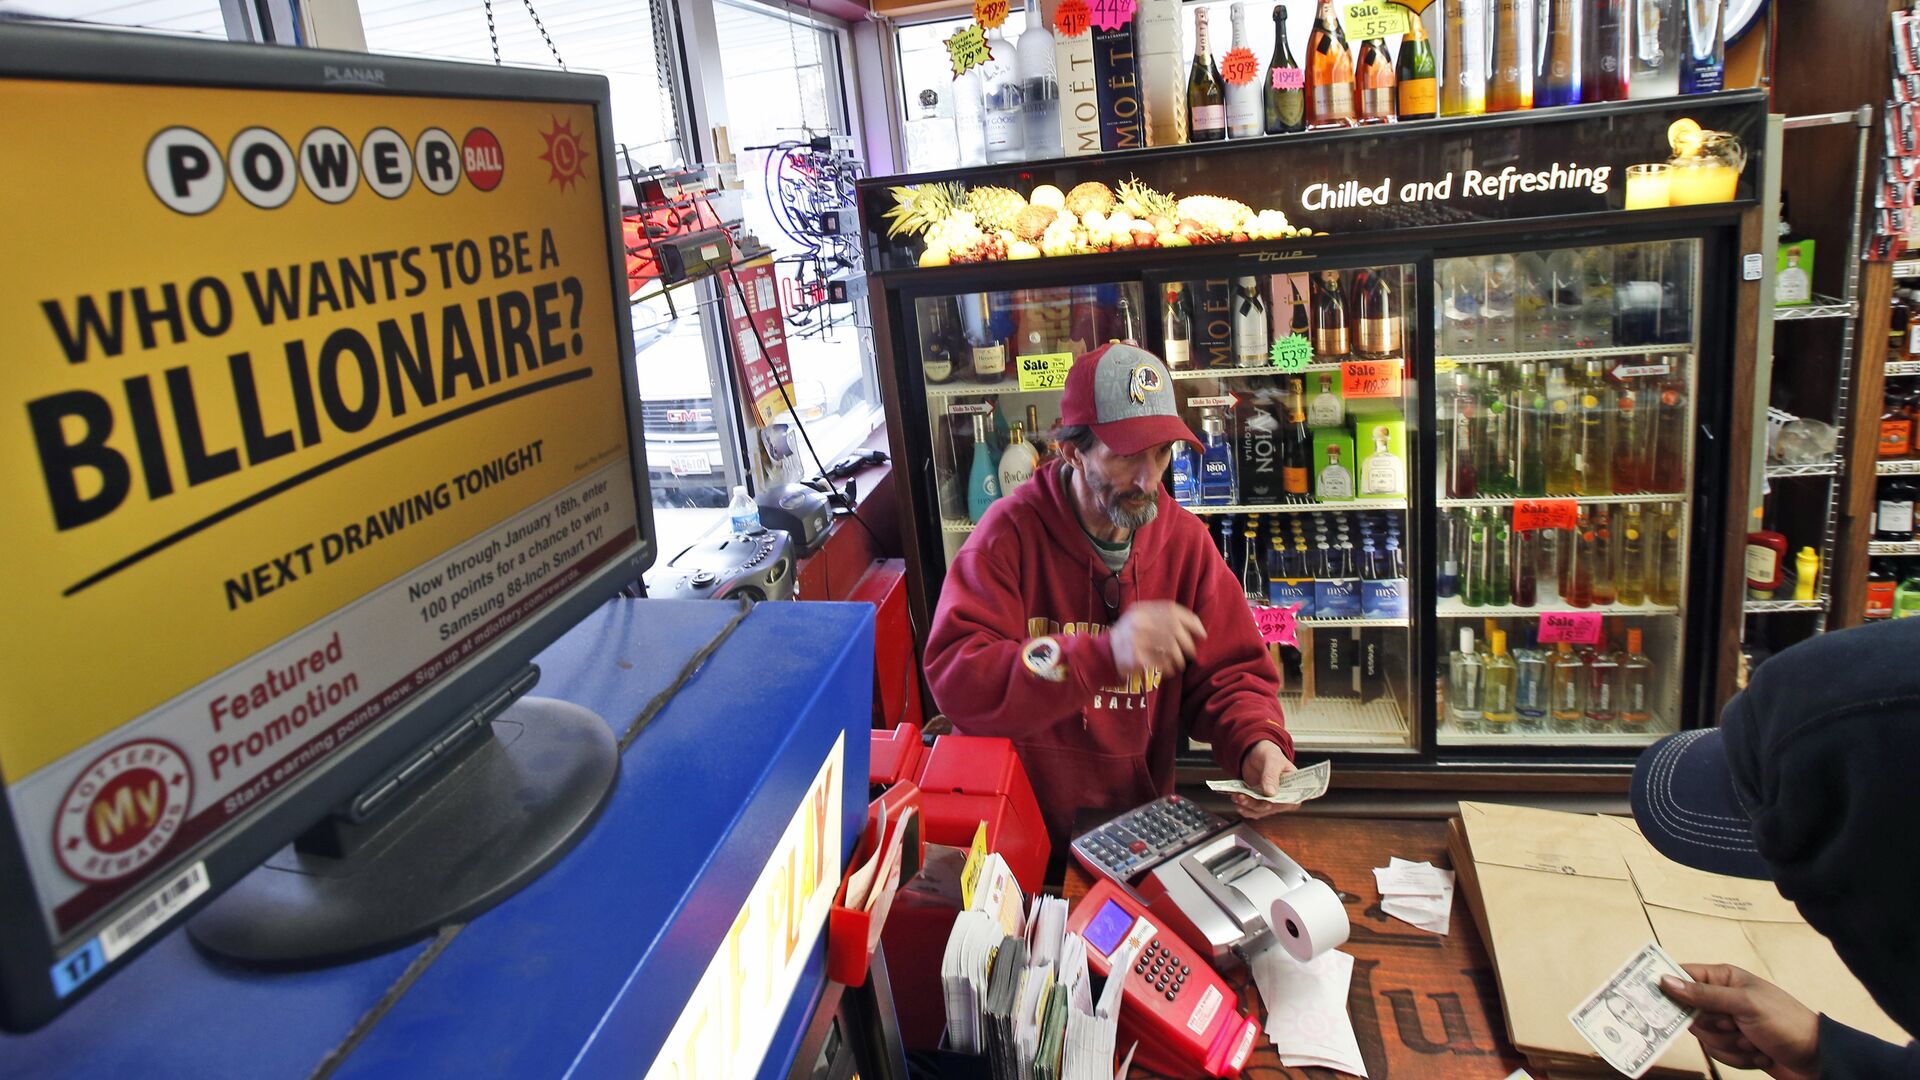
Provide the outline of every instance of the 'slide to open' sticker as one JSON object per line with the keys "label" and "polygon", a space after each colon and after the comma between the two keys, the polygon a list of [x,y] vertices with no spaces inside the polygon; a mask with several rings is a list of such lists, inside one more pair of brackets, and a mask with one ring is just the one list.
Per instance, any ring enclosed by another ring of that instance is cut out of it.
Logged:
{"label": "'slide to open' sticker", "polygon": [[1603,615],[1593,612],[1552,612],[1541,614],[1538,639],[1541,644],[1552,644],[1563,642],[1579,645],[1593,645],[1599,642],[1602,630]]}

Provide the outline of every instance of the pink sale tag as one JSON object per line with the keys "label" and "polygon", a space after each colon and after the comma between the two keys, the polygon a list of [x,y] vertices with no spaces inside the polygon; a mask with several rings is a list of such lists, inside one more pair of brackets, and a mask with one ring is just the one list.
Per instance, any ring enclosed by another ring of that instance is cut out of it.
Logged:
{"label": "pink sale tag", "polygon": [[1542,613],[1540,620],[1538,640],[1543,644],[1553,644],[1563,642],[1579,645],[1597,645],[1602,633],[1603,616],[1598,613],[1576,612]]}
{"label": "pink sale tag", "polygon": [[1114,30],[1122,28],[1132,20],[1137,8],[1137,0],[1090,0],[1090,17],[1092,25],[1099,29]]}
{"label": "pink sale tag", "polygon": [[1303,69],[1295,67],[1286,69],[1276,68],[1271,69],[1271,82],[1274,90],[1297,90],[1304,89],[1305,83],[1305,74]]}
{"label": "pink sale tag", "polygon": [[1295,604],[1284,608],[1270,607],[1254,607],[1252,613],[1264,643],[1298,647],[1296,614],[1302,605]]}

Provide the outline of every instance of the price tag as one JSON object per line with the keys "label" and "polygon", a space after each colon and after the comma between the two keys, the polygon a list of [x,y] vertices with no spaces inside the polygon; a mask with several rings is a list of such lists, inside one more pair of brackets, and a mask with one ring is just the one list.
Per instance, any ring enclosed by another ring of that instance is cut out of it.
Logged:
{"label": "price tag", "polygon": [[975,0],[973,10],[975,23],[986,29],[996,29],[1003,25],[1008,15],[1009,9],[1009,0]]}
{"label": "price tag", "polygon": [[1556,612],[1541,614],[1538,639],[1541,644],[1556,644],[1560,642],[1589,645],[1599,644],[1602,631],[1603,616],[1599,613],[1585,612]]}
{"label": "price tag", "polygon": [[1411,15],[1407,7],[1389,0],[1363,0],[1346,4],[1345,26],[1348,36],[1355,41],[1405,34],[1410,31]]}
{"label": "price tag", "polygon": [[1208,397],[1196,397],[1187,399],[1186,404],[1191,408],[1224,407],[1231,407],[1237,404],[1237,398],[1231,395]]}
{"label": "price tag", "polygon": [[1297,614],[1302,605],[1296,604],[1285,607],[1256,607],[1251,610],[1264,643],[1297,647]]}
{"label": "price tag", "polygon": [[1573,499],[1518,499],[1513,506],[1513,519],[1512,530],[1516,532],[1546,529],[1574,529],[1577,525],[1577,501]]}
{"label": "price tag", "polygon": [[1221,78],[1229,85],[1238,86],[1250,84],[1258,75],[1259,62],[1250,49],[1243,47],[1230,49],[1221,61]]}
{"label": "price tag", "polygon": [[968,908],[972,906],[973,896],[978,884],[987,851],[987,826],[985,821],[981,820],[972,841],[967,858],[963,866],[961,881],[963,896],[963,907]]}
{"label": "price tag", "polygon": [[1062,0],[1056,9],[1054,26],[1056,33],[1065,38],[1074,38],[1086,33],[1090,25],[1091,14],[1086,0]]}
{"label": "price tag", "polygon": [[1074,360],[1074,353],[1053,353],[1024,355],[1016,357],[1018,373],[1018,388],[1021,392],[1034,391],[1053,391],[1063,389]]}
{"label": "price tag", "polygon": [[1445,358],[1436,358],[1434,365],[1434,370],[1436,374],[1443,374],[1450,373],[1458,369],[1459,365],[1456,360]]}
{"label": "price tag", "polygon": [[1376,361],[1352,361],[1342,364],[1342,396],[1349,399],[1360,398],[1396,398],[1402,395],[1402,362],[1397,359]]}
{"label": "price tag", "polygon": [[1089,0],[1090,20],[1093,26],[1100,29],[1115,30],[1122,28],[1132,20],[1137,8],[1137,0]]}
{"label": "price tag", "polygon": [[947,39],[945,43],[951,59],[953,76],[956,79],[971,70],[988,62],[992,55],[983,30],[976,24],[969,24]]}
{"label": "price tag", "polygon": [[1272,342],[1270,349],[1270,359],[1280,371],[1289,373],[1303,371],[1312,360],[1312,349],[1310,341],[1306,335],[1295,333]]}
{"label": "price tag", "polygon": [[1273,89],[1282,91],[1295,90],[1303,90],[1305,86],[1305,71],[1299,67],[1281,68],[1270,68],[1270,80]]}

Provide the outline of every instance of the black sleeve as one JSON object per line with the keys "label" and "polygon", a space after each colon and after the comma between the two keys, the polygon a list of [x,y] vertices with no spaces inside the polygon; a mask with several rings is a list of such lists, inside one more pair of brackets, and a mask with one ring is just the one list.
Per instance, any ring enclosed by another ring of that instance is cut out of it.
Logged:
{"label": "black sleeve", "polygon": [[1843,1025],[1822,1014],[1819,1019],[1819,1075],[1822,1080],[1920,1080],[1920,1044],[1896,1045]]}

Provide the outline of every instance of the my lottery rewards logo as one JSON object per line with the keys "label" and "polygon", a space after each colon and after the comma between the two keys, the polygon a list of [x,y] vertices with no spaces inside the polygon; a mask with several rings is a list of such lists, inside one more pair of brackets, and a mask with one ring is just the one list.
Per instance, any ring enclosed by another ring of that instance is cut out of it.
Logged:
{"label": "my lottery rewards logo", "polygon": [[158,132],[148,144],[144,165],[150,188],[162,203],[178,213],[197,217],[220,204],[229,187],[250,205],[266,211],[285,206],[301,186],[324,204],[343,204],[364,186],[382,199],[398,199],[417,185],[438,196],[451,194],[464,176],[478,192],[494,191],[504,175],[504,155],[498,138],[487,128],[473,128],[459,141],[438,127],[422,130],[413,140],[388,127],[374,127],[355,140],[333,127],[316,127],[294,141],[271,129],[257,126],[244,129],[223,149],[192,127],[172,126]]}
{"label": "my lottery rewards logo", "polygon": [[178,832],[191,802],[193,786],[190,764],[176,747],[159,739],[140,739],[123,744],[97,758],[68,788],[54,825],[54,850],[63,869],[75,879],[91,883],[106,883],[135,873],[163,853]]}
{"label": "my lottery rewards logo", "polygon": [[549,163],[551,170],[549,181],[558,184],[564,192],[586,175],[585,162],[590,155],[585,148],[582,136],[572,131],[570,123],[554,116],[552,129],[541,133],[548,149],[538,158]]}

